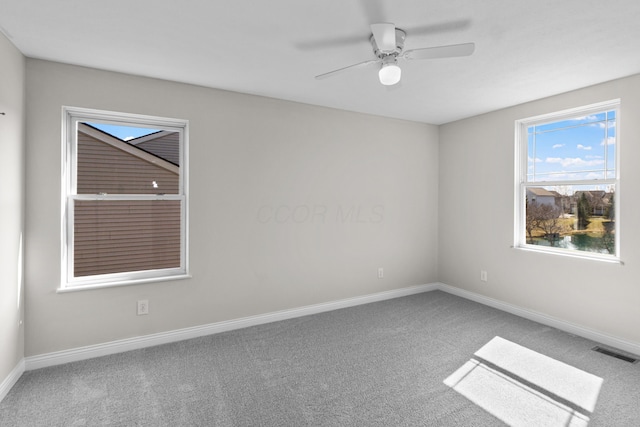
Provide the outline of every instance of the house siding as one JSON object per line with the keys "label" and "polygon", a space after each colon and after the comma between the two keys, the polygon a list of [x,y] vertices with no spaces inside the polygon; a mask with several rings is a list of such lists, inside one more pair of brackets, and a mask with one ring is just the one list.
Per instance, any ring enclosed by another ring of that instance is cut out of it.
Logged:
{"label": "house siding", "polygon": [[76,277],[92,275],[169,268],[176,268],[180,266],[180,226],[181,210],[180,201],[157,200],[151,201],[76,201],[75,208],[74,249],[74,273]]}
{"label": "house siding", "polygon": [[[79,131],[78,135],[77,182],[77,194],[96,194],[100,193],[115,194],[179,194],[179,177],[176,173],[120,150],[108,144]],[[155,181],[158,187],[152,186]]]}
{"label": "house siding", "polygon": [[[91,275],[180,267],[180,239],[181,202],[177,200],[76,200],[74,207],[74,273],[76,277]],[[179,192],[179,177],[176,173],[126,152],[84,133],[78,132],[77,194],[154,194],[158,193],[175,194]],[[153,182],[159,186],[154,189]]]}
{"label": "house siding", "polygon": [[133,145],[164,159],[174,164],[179,165],[180,161],[179,156],[179,134],[176,132],[170,132],[156,138],[146,140],[139,143],[132,141]]}

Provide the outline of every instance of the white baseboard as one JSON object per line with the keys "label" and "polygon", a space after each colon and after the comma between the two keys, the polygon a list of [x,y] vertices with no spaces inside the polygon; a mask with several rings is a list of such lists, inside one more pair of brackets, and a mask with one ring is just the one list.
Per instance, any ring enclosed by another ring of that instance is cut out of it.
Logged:
{"label": "white baseboard", "polygon": [[17,382],[21,376],[25,371],[25,359],[23,358],[4,380],[0,385],[0,402],[4,399],[11,389]]}
{"label": "white baseboard", "polygon": [[31,370],[133,350],[195,338],[242,328],[305,316],[374,302],[396,298],[438,289],[439,284],[426,284],[382,292],[330,302],[318,304],[226,321],[137,337],[45,354],[27,357],[25,366],[26,370]]}
{"label": "white baseboard", "polygon": [[602,344],[640,356],[640,344],[628,341],[587,328],[532,310],[527,309],[479,294],[441,283],[437,283],[437,288],[445,292],[470,300],[537,322],[596,342]]}
{"label": "white baseboard", "polygon": [[26,357],[16,379],[11,384],[12,375],[2,383],[2,388],[7,384],[13,385],[23,371],[36,369],[154,346],[228,331],[345,308],[436,290],[440,290],[543,324],[622,350],[635,354],[640,355],[640,344],[628,341],[558,319],[551,316],[438,282],[334,301],[237,319],[125,339],[94,345],[34,356]]}

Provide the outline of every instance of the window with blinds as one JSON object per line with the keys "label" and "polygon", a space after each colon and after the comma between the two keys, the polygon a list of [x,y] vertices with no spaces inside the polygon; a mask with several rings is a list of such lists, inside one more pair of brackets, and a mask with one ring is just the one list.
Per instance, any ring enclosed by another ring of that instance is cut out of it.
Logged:
{"label": "window with blinds", "polygon": [[187,277],[187,239],[186,144],[187,121],[74,108],[65,108],[65,155],[63,240],[65,244],[62,288],[98,287]]}

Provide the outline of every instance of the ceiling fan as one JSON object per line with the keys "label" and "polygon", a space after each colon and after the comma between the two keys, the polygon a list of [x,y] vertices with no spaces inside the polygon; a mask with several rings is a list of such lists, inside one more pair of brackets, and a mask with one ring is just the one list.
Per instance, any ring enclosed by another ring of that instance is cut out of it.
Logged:
{"label": "ceiling fan", "polygon": [[371,25],[371,32],[370,41],[376,58],[317,75],[315,79],[323,79],[345,71],[377,63],[382,64],[378,74],[381,85],[393,85],[399,82],[401,78],[401,69],[398,64],[398,59],[409,60],[416,60],[468,56],[475,51],[475,43],[467,43],[415,49],[403,51],[406,33],[391,23],[376,23]]}

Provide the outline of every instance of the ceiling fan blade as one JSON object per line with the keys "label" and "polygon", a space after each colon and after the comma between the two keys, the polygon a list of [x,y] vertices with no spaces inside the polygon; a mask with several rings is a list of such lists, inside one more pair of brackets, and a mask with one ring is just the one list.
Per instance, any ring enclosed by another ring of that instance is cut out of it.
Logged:
{"label": "ceiling fan blade", "polygon": [[403,58],[407,60],[413,60],[430,59],[454,57],[469,56],[475,51],[475,43],[465,43],[463,44],[450,45],[427,48],[414,49],[405,51],[402,55]]}
{"label": "ceiling fan blade", "polygon": [[315,76],[315,79],[319,79],[318,80],[330,77],[336,74],[353,69],[363,67],[375,63],[381,62],[381,59],[373,59],[375,60],[370,60],[351,65],[331,71]]}
{"label": "ceiling fan blade", "polygon": [[371,29],[377,46],[380,51],[385,52],[393,52],[396,48],[396,29],[394,24],[390,23],[377,23],[375,24],[371,24]]}

